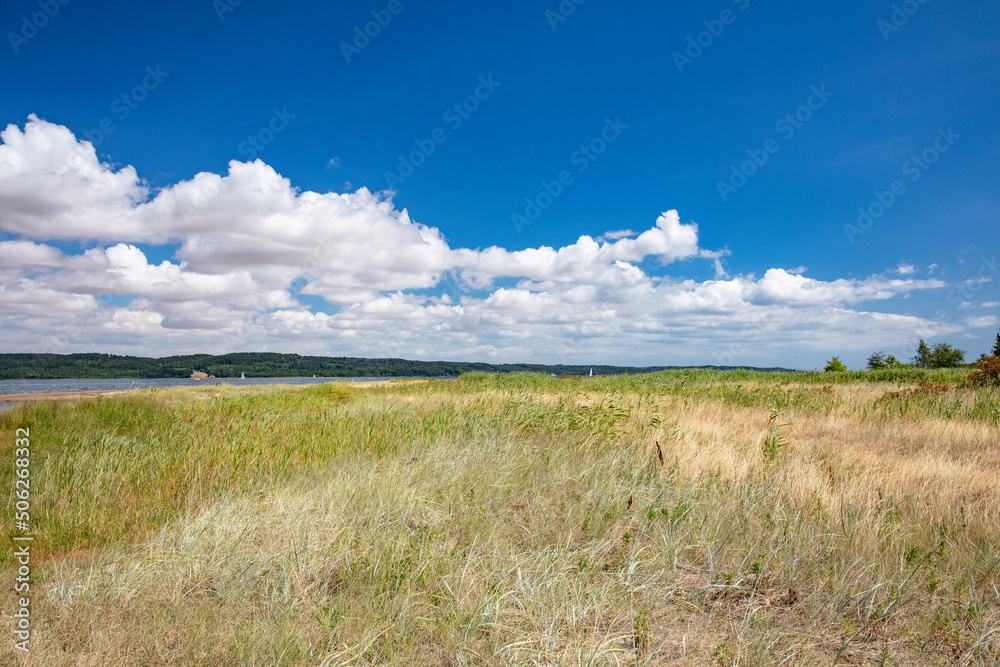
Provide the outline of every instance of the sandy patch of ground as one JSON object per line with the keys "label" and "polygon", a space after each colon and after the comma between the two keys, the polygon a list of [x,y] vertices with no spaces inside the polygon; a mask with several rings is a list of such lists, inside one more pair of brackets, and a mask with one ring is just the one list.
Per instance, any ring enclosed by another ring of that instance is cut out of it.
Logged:
{"label": "sandy patch of ground", "polygon": [[18,394],[0,394],[0,403],[19,402],[51,401],[74,400],[81,398],[85,398],[109,395],[120,393],[126,390],[102,390],[100,391],[83,391]]}

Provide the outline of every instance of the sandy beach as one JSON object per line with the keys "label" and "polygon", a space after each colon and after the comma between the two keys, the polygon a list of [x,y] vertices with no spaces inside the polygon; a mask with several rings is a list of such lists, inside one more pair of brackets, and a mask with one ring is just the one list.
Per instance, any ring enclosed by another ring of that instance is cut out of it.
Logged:
{"label": "sandy beach", "polygon": [[38,393],[16,394],[0,394],[0,403],[21,402],[48,401],[75,400],[75,399],[116,394],[125,390],[103,390],[101,391],[83,391],[61,392]]}

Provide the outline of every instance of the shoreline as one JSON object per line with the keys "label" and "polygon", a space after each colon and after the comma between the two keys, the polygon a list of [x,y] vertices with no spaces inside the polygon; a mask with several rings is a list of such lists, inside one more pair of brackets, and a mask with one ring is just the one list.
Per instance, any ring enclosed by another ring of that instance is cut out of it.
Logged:
{"label": "shoreline", "polygon": [[[88,390],[10,394],[0,394],[0,405],[41,401],[65,401],[112,395],[134,390],[135,388],[128,389]],[[349,379],[329,378],[331,382],[342,382],[349,383],[352,387],[365,388],[398,381],[413,382],[426,382],[428,378],[382,378],[357,380]],[[296,383],[289,386],[306,386],[313,383]],[[248,386],[266,386],[266,384],[255,383]],[[176,385],[180,386],[200,386],[198,385]],[[280,382],[274,382],[275,385],[284,384]],[[232,386],[232,383],[219,383]],[[274,378],[280,380],[285,378]],[[209,386],[207,382],[205,386]]]}
{"label": "shoreline", "polygon": [[52,392],[40,393],[14,394],[0,394],[0,404],[5,403],[16,403],[40,401],[50,401],[71,400],[116,394],[129,390],[91,390],[87,391]]}

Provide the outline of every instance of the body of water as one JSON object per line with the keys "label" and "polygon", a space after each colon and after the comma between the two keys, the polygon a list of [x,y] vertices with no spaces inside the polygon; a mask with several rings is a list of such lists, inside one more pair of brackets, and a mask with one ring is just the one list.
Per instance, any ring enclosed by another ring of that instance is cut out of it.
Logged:
{"label": "body of water", "polygon": [[0,380],[0,409],[15,404],[2,399],[6,395],[62,392],[123,390],[153,387],[232,385],[238,386],[272,384],[318,384],[339,381],[359,382],[364,381],[379,381],[416,378],[399,378],[371,377],[365,378],[296,377],[292,378],[209,378],[200,380],[188,378],[122,379],[48,379]]}

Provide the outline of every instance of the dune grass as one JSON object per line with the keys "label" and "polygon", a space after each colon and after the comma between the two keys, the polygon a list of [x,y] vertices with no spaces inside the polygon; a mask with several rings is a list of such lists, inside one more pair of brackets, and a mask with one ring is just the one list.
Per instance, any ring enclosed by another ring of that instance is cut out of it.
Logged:
{"label": "dune grass", "polygon": [[[1000,390],[963,387],[961,373],[905,371],[854,374],[673,371],[644,376],[568,379],[529,374],[469,374],[456,381],[298,387],[205,387],[144,390],[80,402],[16,407],[0,415],[7,450],[17,427],[30,424],[32,435],[32,506],[34,562],[32,665],[626,665],[831,665],[997,665],[1000,652]],[[26,663],[7,639],[0,650],[2,664]],[[15,577],[9,546],[0,569],[7,582]],[[14,535],[10,494],[2,532]],[[12,586],[5,586],[2,609],[13,609]],[[13,479],[6,450],[0,474]]]}

